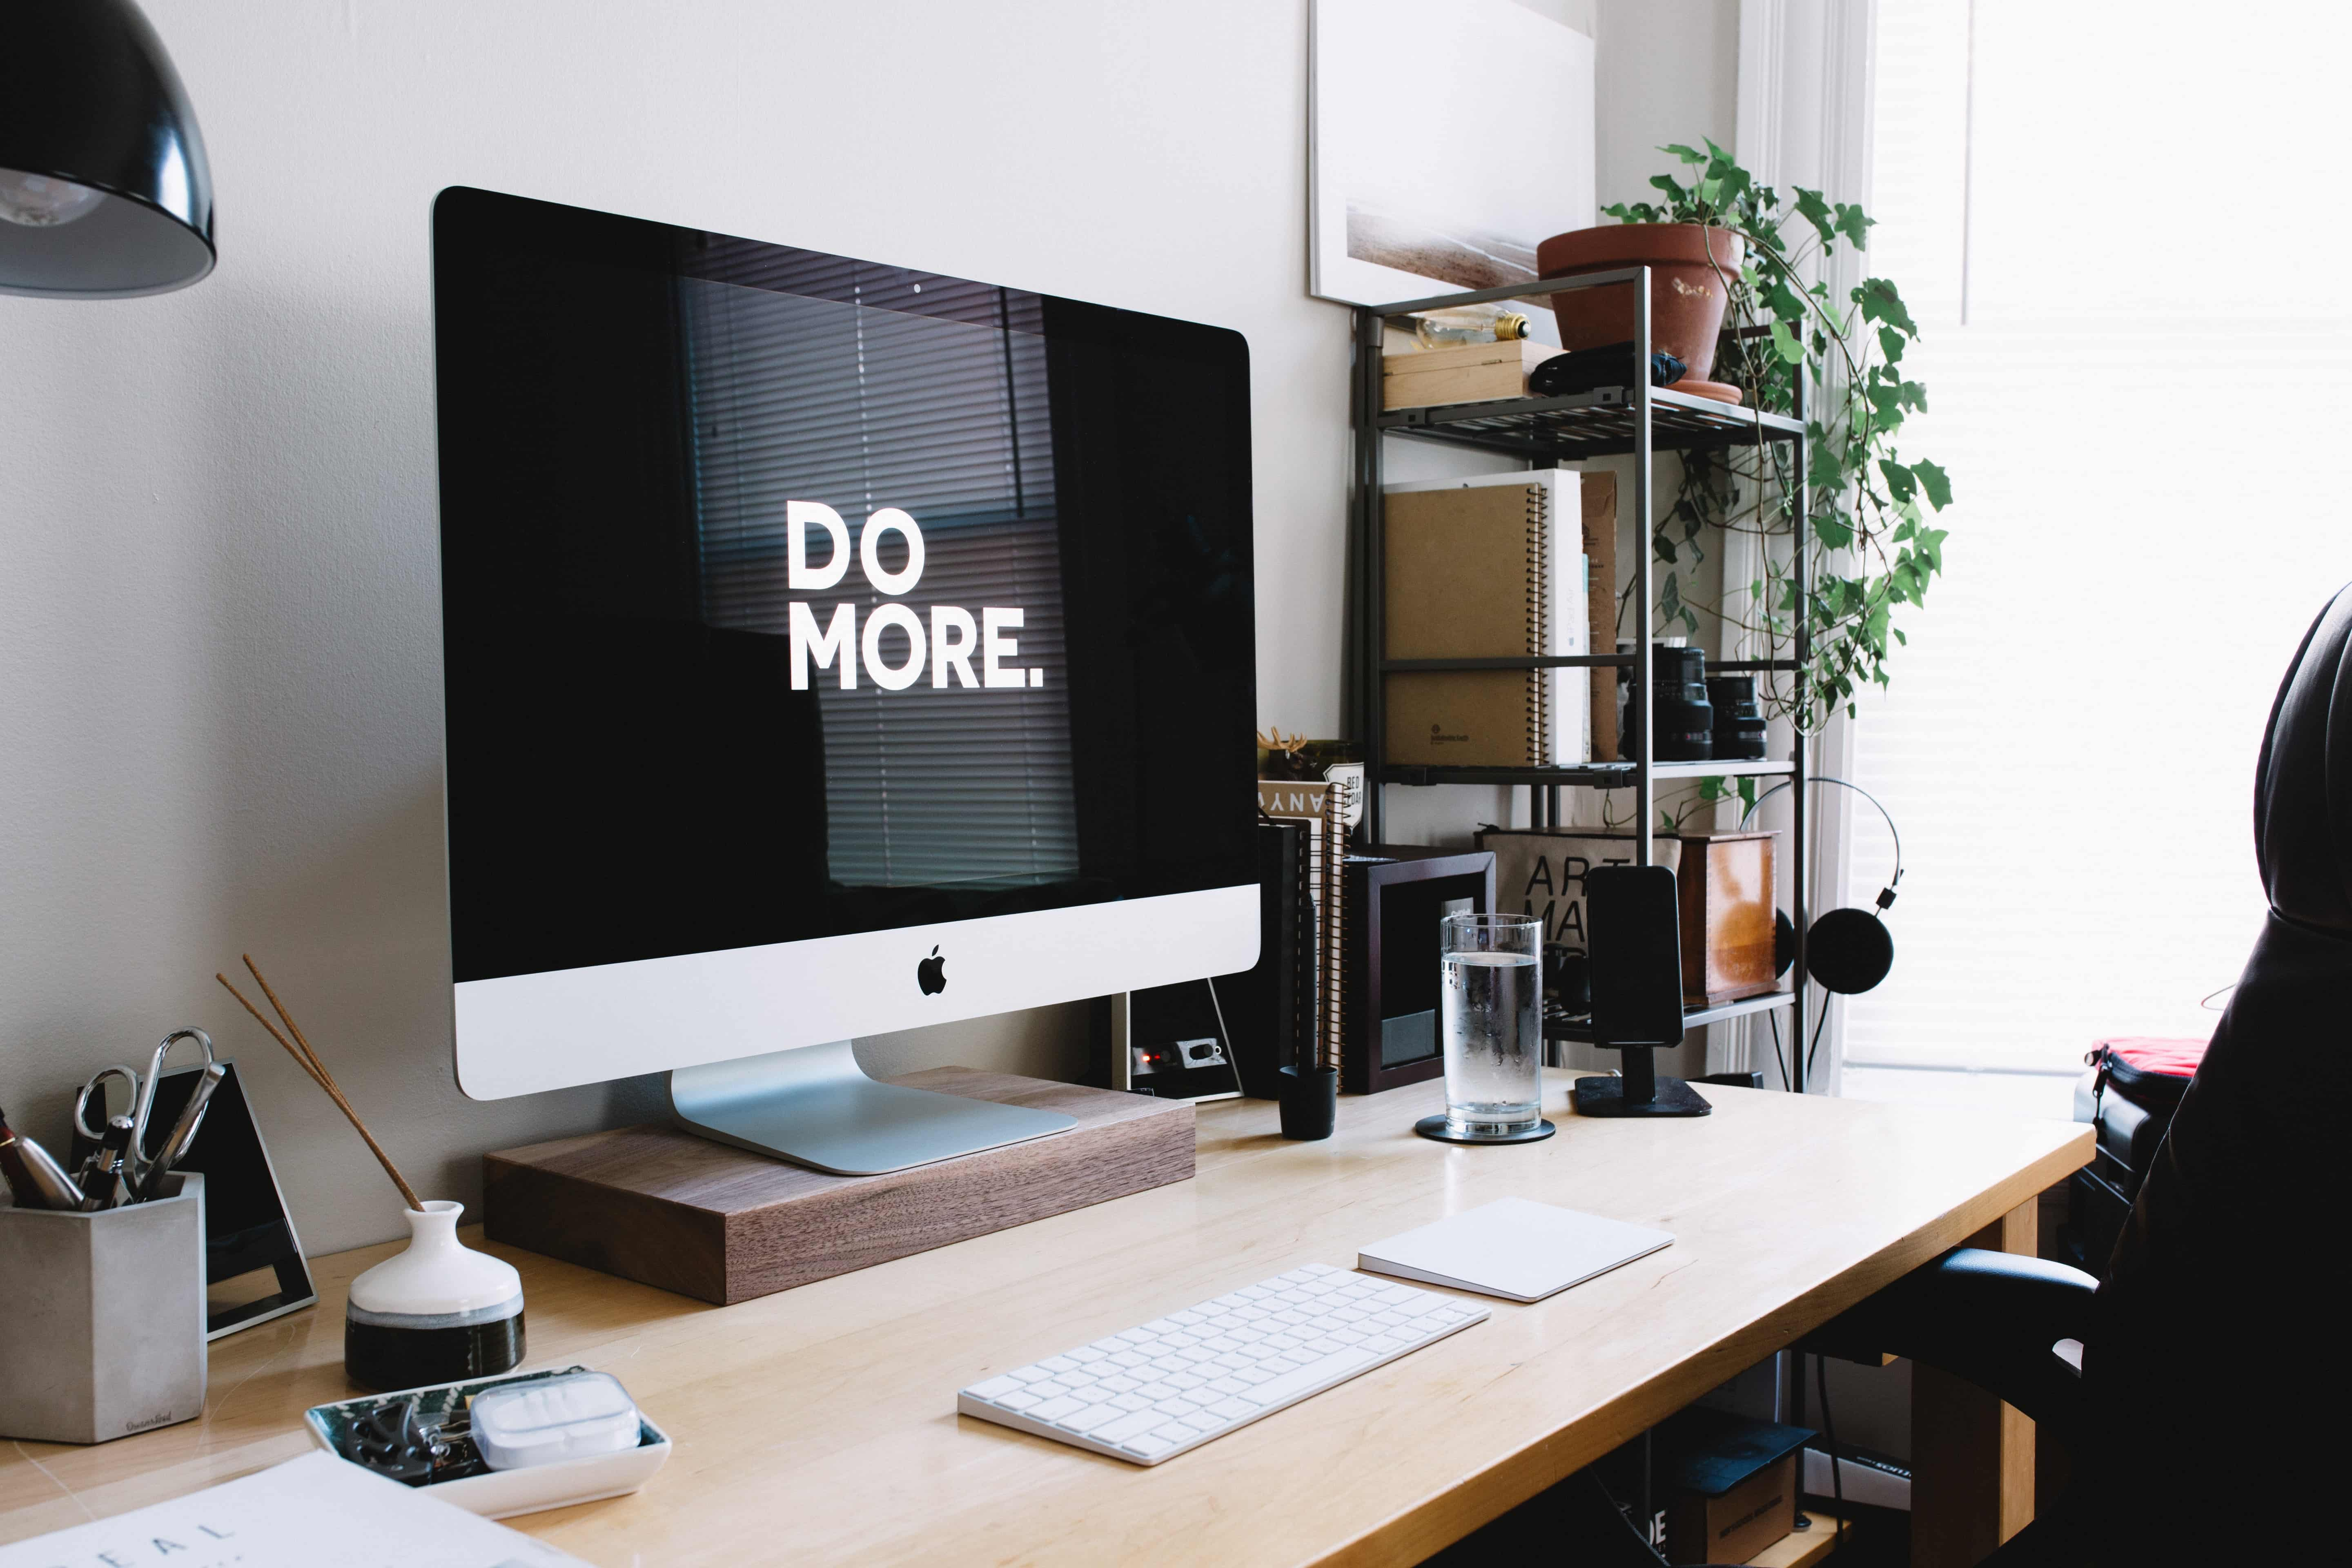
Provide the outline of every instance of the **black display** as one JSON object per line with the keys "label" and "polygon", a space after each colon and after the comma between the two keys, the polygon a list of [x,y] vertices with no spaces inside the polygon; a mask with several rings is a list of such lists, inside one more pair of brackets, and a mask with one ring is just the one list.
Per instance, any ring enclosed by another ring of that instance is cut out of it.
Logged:
{"label": "black display", "polygon": [[435,205],[450,863],[455,978],[460,982],[1254,883],[1255,667],[1246,345],[1231,331],[818,253],[453,187]]}

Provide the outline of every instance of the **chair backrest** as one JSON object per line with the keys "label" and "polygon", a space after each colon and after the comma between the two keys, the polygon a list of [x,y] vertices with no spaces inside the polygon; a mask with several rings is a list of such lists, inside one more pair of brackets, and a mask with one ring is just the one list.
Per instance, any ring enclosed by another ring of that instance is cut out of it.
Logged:
{"label": "chair backrest", "polygon": [[2255,803],[2256,858],[2272,908],[2237,987],[2139,1192],[2100,1295],[2102,1321],[2084,1359],[2084,1387],[2102,1451],[2079,1458],[2112,1499],[2170,1547],[2188,1548],[2184,1530],[2224,1540],[2230,1525],[2263,1516],[2268,1550],[2286,1499],[2311,1492],[2343,1444],[2299,1437],[2311,1417],[2339,1423],[2347,1390],[2344,1359],[2333,1342],[2346,1307],[2339,1289],[2346,1230],[2333,1188],[2342,1178],[2342,1123],[2352,1086],[2352,588],[2338,594],[2312,626],[2278,693],[2259,764]]}

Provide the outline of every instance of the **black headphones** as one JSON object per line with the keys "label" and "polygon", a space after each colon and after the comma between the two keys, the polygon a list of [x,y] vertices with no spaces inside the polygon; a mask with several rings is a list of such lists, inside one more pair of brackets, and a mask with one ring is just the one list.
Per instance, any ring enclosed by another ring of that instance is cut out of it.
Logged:
{"label": "black headphones", "polygon": [[[1842,786],[1868,801],[1885,821],[1894,842],[1895,862],[1893,876],[1878,894],[1873,909],[1842,908],[1829,911],[1811,921],[1807,942],[1807,969],[1812,979],[1833,994],[1853,994],[1869,991],[1881,983],[1891,970],[1895,946],[1881,916],[1895,901],[1903,869],[1899,832],[1885,807],[1873,795],[1850,782],[1823,775],[1810,782]],[[1794,926],[1785,912],[1775,911],[1776,974],[1784,973],[1793,962]],[[1742,828],[1768,798],[1791,786],[1784,782],[1764,792],[1741,816]]]}

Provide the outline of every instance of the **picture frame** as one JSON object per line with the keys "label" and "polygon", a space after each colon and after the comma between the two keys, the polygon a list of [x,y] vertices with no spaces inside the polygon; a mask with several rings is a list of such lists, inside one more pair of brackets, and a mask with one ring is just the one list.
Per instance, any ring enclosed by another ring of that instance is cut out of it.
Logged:
{"label": "picture frame", "polygon": [[[1596,222],[1595,48],[1590,37],[1511,0],[1312,0],[1309,43],[1309,292],[1318,298],[1366,305],[1536,279],[1535,248],[1543,238]],[[1558,342],[1550,310],[1528,311],[1536,338]]]}

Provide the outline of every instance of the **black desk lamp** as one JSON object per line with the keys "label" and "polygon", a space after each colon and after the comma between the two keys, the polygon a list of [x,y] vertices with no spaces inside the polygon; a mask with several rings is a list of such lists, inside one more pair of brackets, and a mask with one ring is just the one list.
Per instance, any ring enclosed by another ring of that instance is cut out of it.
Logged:
{"label": "black desk lamp", "polygon": [[131,0],[10,0],[0,11],[0,293],[54,298],[125,298],[169,291],[202,279],[215,265],[212,184],[202,137],[185,91],[158,36]]}

